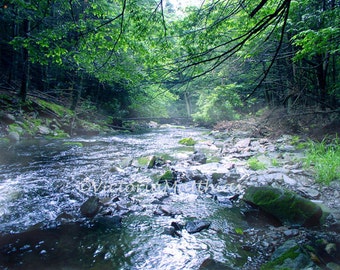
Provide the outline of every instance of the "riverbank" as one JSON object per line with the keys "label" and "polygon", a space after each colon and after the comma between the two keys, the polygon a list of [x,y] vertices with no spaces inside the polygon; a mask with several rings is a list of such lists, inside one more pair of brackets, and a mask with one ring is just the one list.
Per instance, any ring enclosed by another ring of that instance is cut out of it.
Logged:
{"label": "riverbank", "polygon": [[[36,137],[45,138],[65,138],[60,140],[35,140],[33,144],[15,144],[3,158],[3,189],[5,196],[3,200],[3,217],[9,226],[22,218],[21,224],[36,225],[22,235],[25,239],[33,234],[55,235],[54,226],[65,232],[74,227],[74,221],[86,224],[75,228],[83,232],[82,238],[89,234],[96,234],[87,242],[93,252],[89,257],[114,256],[110,248],[111,242],[100,243],[96,246],[97,237],[103,237],[106,229],[122,219],[122,229],[129,240],[131,234],[142,242],[149,243],[150,237],[154,246],[165,245],[169,242],[180,251],[182,246],[187,246],[176,265],[193,265],[197,268],[206,269],[219,266],[228,269],[228,260],[242,269],[258,269],[278,255],[276,251],[284,249],[283,254],[292,249],[299,249],[298,256],[294,253],[290,263],[299,263],[295,258],[303,254],[303,260],[314,269],[337,269],[340,264],[337,259],[340,247],[340,181],[333,181],[329,186],[317,183],[313,172],[303,167],[304,150],[297,146],[324,130],[324,135],[333,136],[337,128],[331,129],[327,123],[312,128],[300,123],[295,131],[283,117],[272,114],[240,121],[221,122],[208,134],[195,129],[155,129],[152,134],[115,136],[108,135],[109,130],[101,128],[100,121],[85,121],[70,111],[35,100],[21,113],[10,108],[2,114],[3,135],[8,138],[10,132],[17,132],[20,136],[18,141]],[[302,197],[324,206],[328,217],[321,226],[309,228],[295,224],[283,224],[255,208],[247,208],[242,199],[247,189],[254,186],[269,186],[292,191]],[[142,246],[134,245],[135,250],[146,252],[154,256],[167,267],[173,263],[173,247],[164,256],[162,246],[157,252],[148,250],[148,244]],[[95,195],[95,211],[83,210],[90,195]],[[33,250],[39,260],[43,257],[39,252],[53,253],[53,247],[48,250],[37,245]],[[25,206],[28,197],[34,203],[34,207],[23,208],[13,215],[19,201]],[[135,244],[129,241],[122,256],[135,257],[135,251],[128,250]],[[200,256],[186,257],[191,254],[197,249],[191,246],[192,241],[198,241]],[[201,247],[206,246],[213,251],[210,255]],[[91,223],[92,215],[98,215],[95,224]],[[17,252],[5,249],[14,258]],[[228,241],[224,251],[218,247]],[[180,142],[190,142],[190,145],[180,146]],[[90,216],[90,221],[79,215],[79,211],[86,217]],[[64,242],[71,241],[66,232]],[[79,242],[72,243],[76,249]],[[90,228],[98,226],[98,231]],[[68,245],[61,247],[67,251]],[[295,265],[292,269],[302,269]],[[97,135],[92,137],[78,135]]]}
{"label": "riverbank", "polygon": [[58,104],[39,98],[30,95],[25,103],[20,103],[14,93],[5,92],[1,92],[0,131],[0,136],[3,141],[10,141],[14,142],[26,139],[31,139],[37,137],[41,137],[54,139],[83,135],[96,135],[110,131],[108,124],[108,117],[99,114],[85,102],[80,104],[77,110],[73,111],[69,109],[62,104]]}

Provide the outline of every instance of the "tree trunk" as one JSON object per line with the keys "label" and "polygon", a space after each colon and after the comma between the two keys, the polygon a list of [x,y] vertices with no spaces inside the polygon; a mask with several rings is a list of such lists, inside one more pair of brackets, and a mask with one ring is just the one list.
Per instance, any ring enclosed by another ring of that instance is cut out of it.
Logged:
{"label": "tree trunk", "polygon": [[[29,61],[29,53],[27,49],[28,48],[23,48],[22,52],[23,54],[23,68],[21,80],[21,86],[19,94],[19,96],[22,102],[24,102],[26,101],[27,93],[29,85],[29,72],[30,68]],[[25,19],[23,23],[23,26],[26,38],[29,33],[30,29],[30,23],[28,19]]]}
{"label": "tree trunk", "polygon": [[190,99],[189,97],[189,93],[186,91],[184,94],[184,95],[186,106],[187,113],[188,117],[191,117],[192,112]]}
{"label": "tree trunk", "polygon": [[326,109],[327,105],[327,85],[326,78],[327,74],[328,60],[329,56],[325,56],[326,59],[323,59],[322,55],[318,55],[318,65],[316,68],[318,83],[318,85],[320,93],[320,97],[321,109],[324,110]]}
{"label": "tree trunk", "polygon": [[73,112],[75,110],[78,104],[81,94],[83,86],[83,75],[81,72],[80,77],[77,77],[79,80],[78,84],[73,88],[72,99],[72,103],[70,108]]}

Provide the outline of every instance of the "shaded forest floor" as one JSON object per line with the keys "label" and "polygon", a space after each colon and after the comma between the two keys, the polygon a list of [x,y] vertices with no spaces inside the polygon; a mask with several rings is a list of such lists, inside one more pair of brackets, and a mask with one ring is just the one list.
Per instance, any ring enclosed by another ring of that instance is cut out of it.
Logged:
{"label": "shaded forest floor", "polygon": [[311,139],[319,142],[325,138],[333,138],[340,135],[340,112],[334,113],[328,113],[315,111],[306,112],[305,108],[288,115],[285,109],[275,108],[277,109],[267,110],[262,116],[256,117],[251,117],[243,120],[233,121],[224,121],[217,123],[214,127],[215,130],[231,132],[238,131],[251,131],[254,137],[259,137],[278,138],[284,134],[295,135],[305,139]]}
{"label": "shaded forest floor", "polygon": [[109,130],[107,123],[108,116],[102,115],[97,112],[95,107],[89,107],[88,103],[82,102],[75,111],[70,110],[66,105],[60,102],[56,103],[52,100],[44,99],[34,96],[29,96],[24,104],[20,102],[14,93],[6,91],[0,91],[0,137],[12,139],[9,135],[16,133],[20,139],[40,136],[52,138],[60,138],[81,135],[95,135]]}

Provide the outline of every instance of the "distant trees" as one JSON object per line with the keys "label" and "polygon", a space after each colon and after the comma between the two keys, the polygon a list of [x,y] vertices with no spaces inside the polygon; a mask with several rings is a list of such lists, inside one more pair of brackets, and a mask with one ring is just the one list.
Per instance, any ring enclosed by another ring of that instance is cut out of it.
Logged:
{"label": "distant trees", "polygon": [[[6,83],[16,89],[21,84],[19,95],[24,102],[29,82],[29,88],[47,92],[57,97],[67,94],[71,109],[76,109],[80,96],[88,97],[97,103],[98,107],[118,114],[126,110],[139,111],[152,111],[152,104],[158,104],[165,113],[164,105],[167,99],[172,100],[176,98],[168,90],[152,83],[153,78],[160,78],[162,70],[155,68],[158,63],[166,61],[166,57],[159,57],[166,54],[164,49],[169,43],[162,38],[164,28],[162,15],[158,3],[148,0],[143,1],[69,0],[40,1],[36,0],[11,0],[1,7],[1,39],[1,70],[6,70],[10,65],[11,71],[4,73],[6,78],[2,78]],[[12,76],[22,74],[22,79]],[[31,74],[28,73],[31,64]]]}
{"label": "distant trees", "polygon": [[[205,1],[206,5],[200,8],[193,8],[188,16],[179,23],[182,35],[182,47],[185,52],[176,62],[186,81],[197,77],[204,89],[199,89],[198,100],[200,107],[197,114],[201,117],[206,114],[207,105],[216,99],[213,89],[219,85],[234,86],[234,93],[250,105],[264,102],[270,106],[285,106],[288,112],[300,106],[313,106],[317,108],[333,110],[339,106],[339,50],[340,38],[339,31],[340,1],[316,1],[312,0],[296,1],[283,0],[279,1]],[[208,89],[203,82],[208,80],[211,82]],[[233,114],[229,112],[225,119],[231,118]],[[243,109],[249,107],[244,103]],[[205,97],[204,106],[202,101]]]}
{"label": "distant trees", "polygon": [[189,8],[183,13],[178,13],[170,1],[150,0],[133,1],[129,0],[108,1],[104,0],[56,0],[50,1],[28,0],[5,0],[0,7],[0,68],[2,72],[0,86],[19,90],[19,95],[24,102],[28,91],[38,90],[64,101],[75,110],[80,98],[85,98],[95,103],[98,109],[120,116],[125,115],[162,116],[178,114],[193,114],[197,119],[211,121],[230,119],[242,110],[250,111],[253,106],[285,106],[288,112],[297,106],[317,106],[324,110],[334,110],[339,107],[339,86],[340,2],[335,0],[279,0],[240,1],[236,0],[202,1],[202,6]]}

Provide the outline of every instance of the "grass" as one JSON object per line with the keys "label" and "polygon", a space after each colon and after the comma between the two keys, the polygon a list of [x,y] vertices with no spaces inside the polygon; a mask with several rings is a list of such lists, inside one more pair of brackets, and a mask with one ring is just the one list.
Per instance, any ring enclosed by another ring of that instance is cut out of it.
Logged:
{"label": "grass", "polygon": [[333,139],[331,142],[327,143],[327,138],[320,143],[311,141],[308,142],[306,152],[306,158],[304,159],[304,163],[305,167],[313,168],[316,174],[316,181],[327,184],[335,180],[340,180],[340,139],[338,138]]}
{"label": "grass", "polygon": [[252,157],[248,159],[247,163],[250,169],[257,171],[255,170],[261,170],[266,169],[266,165],[263,162],[259,161],[256,157]]}
{"label": "grass", "polygon": [[272,166],[277,167],[280,165],[279,161],[277,159],[273,158],[272,160],[271,158],[271,162]]}

